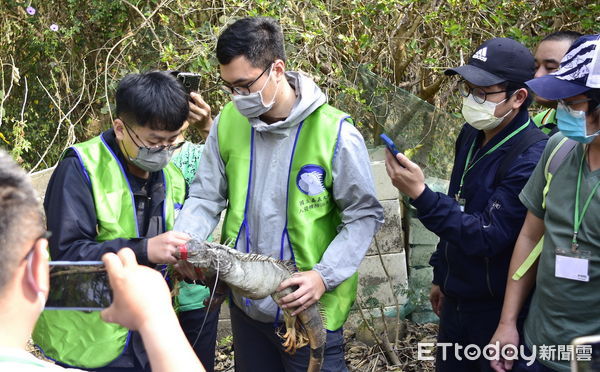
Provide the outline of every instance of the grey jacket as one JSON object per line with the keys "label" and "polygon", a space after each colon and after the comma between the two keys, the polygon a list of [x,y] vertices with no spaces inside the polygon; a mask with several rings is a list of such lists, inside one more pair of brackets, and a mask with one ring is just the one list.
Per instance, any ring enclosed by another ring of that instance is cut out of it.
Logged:
{"label": "grey jacket", "polygon": [[[291,259],[291,249],[287,245],[281,250],[281,240],[286,218],[286,201],[289,164],[295,137],[299,124],[326,101],[326,97],[311,79],[299,73],[287,72],[286,77],[296,92],[297,99],[288,118],[269,125],[256,118],[249,120],[256,132],[252,181],[248,211],[248,220],[250,232],[251,252],[286,259]],[[338,234],[328,247],[321,261],[312,268],[321,274],[327,290],[332,290],[355,272],[363,259],[375,233],[383,221],[383,210],[375,195],[368,153],[362,137],[356,128],[347,121],[341,127],[338,150],[333,161],[333,196],[341,213],[342,223],[338,228]],[[220,214],[227,206],[227,181],[224,165],[219,151],[218,138],[219,116],[217,116],[211,129],[195,180],[190,187],[189,196],[175,223],[174,230],[185,232],[198,239],[204,239],[213,231],[219,220]],[[278,306],[270,299],[246,301],[234,293],[234,302],[253,319],[264,322],[274,322]],[[239,238],[237,249],[246,252],[247,248],[245,239]]]}

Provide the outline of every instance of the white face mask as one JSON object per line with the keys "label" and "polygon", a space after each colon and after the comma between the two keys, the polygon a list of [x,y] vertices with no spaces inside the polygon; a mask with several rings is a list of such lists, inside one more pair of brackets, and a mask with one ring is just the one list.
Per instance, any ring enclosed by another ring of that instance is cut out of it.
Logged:
{"label": "white face mask", "polygon": [[479,130],[490,130],[496,128],[512,111],[512,109],[503,116],[497,118],[494,114],[496,107],[510,98],[509,97],[500,102],[497,103],[486,101],[482,104],[476,102],[470,93],[469,96],[463,98],[462,114],[468,124]]}
{"label": "white face mask", "polygon": [[251,93],[247,95],[233,95],[232,99],[239,112],[244,116],[248,118],[255,118],[260,116],[269,111],[274,105],[279,86],[278,83],[272,100],[269,104],[265,104],[262,93],[271,78],[273,69],[271,67],[267,80],[263,86],[259,91]]}

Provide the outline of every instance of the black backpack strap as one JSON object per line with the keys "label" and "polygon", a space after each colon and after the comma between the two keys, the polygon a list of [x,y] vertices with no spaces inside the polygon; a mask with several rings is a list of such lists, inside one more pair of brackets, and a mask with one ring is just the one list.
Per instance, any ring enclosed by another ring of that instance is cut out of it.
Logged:
{"label": "black backpack strap", "polygon": [[501,163],[495,175],[493,185],[495,188],[504,177],[505,177],[508,170],[513,163],[515,159],[525,151],[532,145],[548,138],[548,136],[538,129],[536,128],[533,130],[529,130],[522,134],[518,142],[513,145],[508,151]]}
{"label": "black backpack strap", "polygon": [[567,156],[571,151],[576,146],[578,142],[574,140],[570,139],[566,139],[563,143],[561,143],[559,148],[554,152],[551,160],[547,167],[547,171],[551,174],[554,175]]}

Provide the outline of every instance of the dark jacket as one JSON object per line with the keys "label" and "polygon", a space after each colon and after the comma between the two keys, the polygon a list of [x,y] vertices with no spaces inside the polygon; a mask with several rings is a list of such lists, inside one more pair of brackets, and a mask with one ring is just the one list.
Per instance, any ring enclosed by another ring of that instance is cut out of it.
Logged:
{"label": "dark jacket", "polygon": [[[125,159],[116,141],[115,132],[111,129],[101,134],[106,142],[117,156],[125,172],[133,193],[139,230],[141,238],[127,239],[117,239],[100,242],[96,242],[97,230],[97,219],[91,185],[85,174],[82,164],[74,151],[68,151],[53,173],[47,188],[44,203],[48,230],[52,232],[49,243],[52,260],[77,261],[99,261],[104,253],[117,251],[124,247],[132,248],[139,263],[154,267],[147,259],[147,239],[165,232],[166,227],[163,215],[163,206],[165,198],[165,190],[160,172],[153,172],[147,180],[141,179],[128,172]],[[139,333],[133,332],[129,346],[121,356],[108,365],[112,367],[133,367],[137,365],[133,355],[137,356],[137,362],[143,366],[148,366],[148,359]]]}
{"label": "dark jacket", "polygon": [[[433,283],[441,286],[443,293],[458,300],[465,307],[480,309],[502,306],[510,260],[516,240],[528,211],[520,202],[518,196],[534,169],[546,144],[547,138],[532,145],[513,161],[503,178],[494,186],[494,179],[503,159],[521,138],[539,130],[533,122],[490,154],[483,156],[486,152],[529,120],[527,112],[522,109],[512,122],[480,149],[484,133],[467,124],[463,126],[456,143],[456,154],[450,182],[448,195],[434,192],[428,188],[415,200],[410,203],[418,210],[418,217],[425,227],[440,237],[440,241],[429,262],[434,268]],[[478,161],[465,175],[462,196],[465,201],[464,213],[455,197],[458,191],[468,152],[476,140],[471,162]]]}
{"label": "dark jacket", "polygon": [[116,142],[114,131],[111,129],[101,134],[107,143],[118,157],[126,174],[134,196],[138,226],[141,238],[127,239],[117,239],[101,242],[96,242],[97,230],[97,221],[94,200],[90,183],[85,174],[81,163],[74,151],[69,150],[53,173],[47,188],[44,203],[48,229],[53,233],[50,239],[50,252],[53,260],[90,261],[98,261],[105,252],[116,252],[123,247],[133,248],[139,263],[152,266],[147,257],[147,239],[166,231],[162,212],[165,195],[161,172],[152,172],[148,180],[137,178],[127,171],[126,163],[122,153]]}

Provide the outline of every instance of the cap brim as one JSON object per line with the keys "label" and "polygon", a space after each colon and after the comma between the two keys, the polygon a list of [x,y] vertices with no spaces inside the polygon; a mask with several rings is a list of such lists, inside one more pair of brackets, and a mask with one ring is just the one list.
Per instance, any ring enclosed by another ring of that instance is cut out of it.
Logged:
{"label": "cap brim", "polygon": [[544,76],[527,81],[526,83],[533,91],[537,95],[548,100],[556,100],[576,96],[590,90],[589,87],[572,82],[560,79],[551,75],[546,75]]}
{"label": "cap brim", "polygon": [[459,66],[459,67],[448,69],[444,72],[447,75],[452,75],[459,74],[466,80],[470,83],[477,86],[489,86],[499,84],[507,80],[475,66],[466,64],[468,65]]}

